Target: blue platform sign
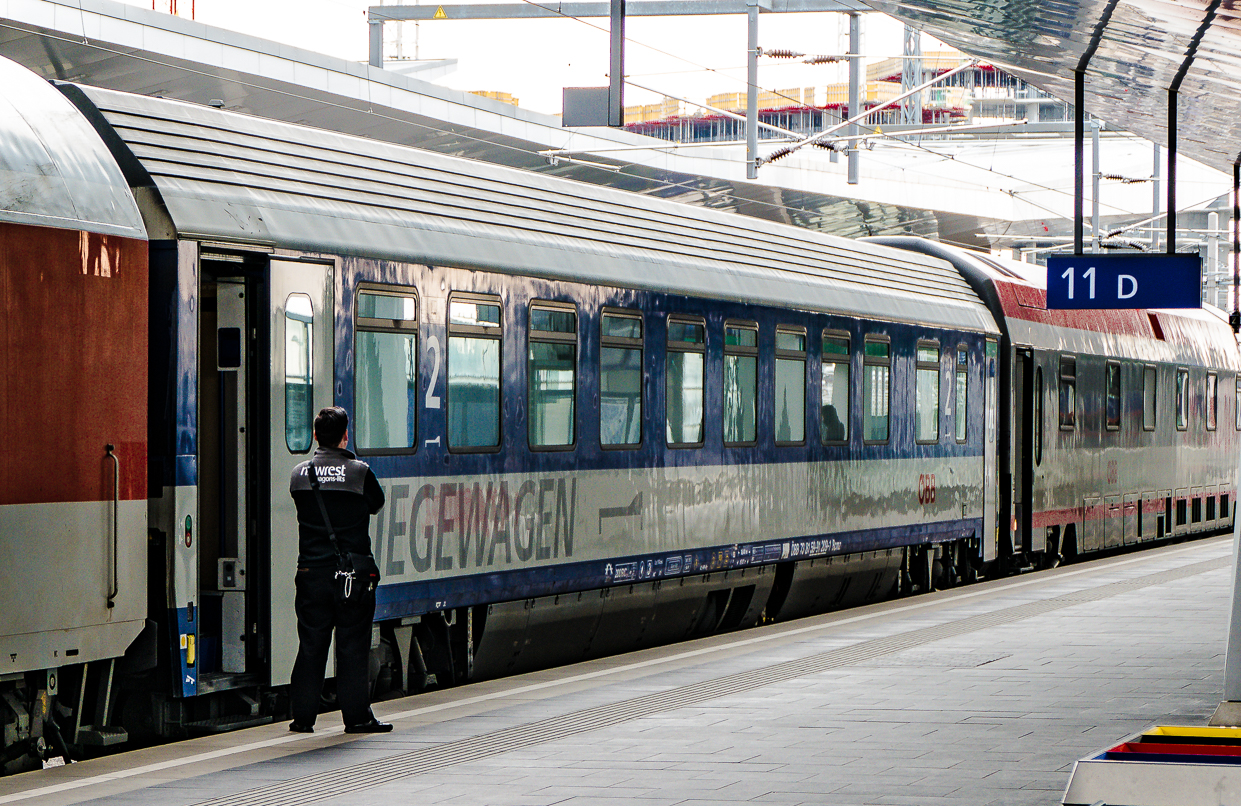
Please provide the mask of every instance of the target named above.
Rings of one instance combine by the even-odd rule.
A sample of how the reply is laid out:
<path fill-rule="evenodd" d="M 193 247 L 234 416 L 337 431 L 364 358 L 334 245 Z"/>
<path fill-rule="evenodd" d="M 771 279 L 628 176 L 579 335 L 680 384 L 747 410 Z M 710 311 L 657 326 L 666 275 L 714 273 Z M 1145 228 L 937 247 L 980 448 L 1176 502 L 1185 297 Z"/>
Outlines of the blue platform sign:
<path fill-rule="evenodd" d="M 1047 265 L 1047 309 L 1129 309 L 1152 308 L 1201 308 L 1201 258 L 1192 254 L 1088 254 L 1077 256 L 1050 256 Z"/>

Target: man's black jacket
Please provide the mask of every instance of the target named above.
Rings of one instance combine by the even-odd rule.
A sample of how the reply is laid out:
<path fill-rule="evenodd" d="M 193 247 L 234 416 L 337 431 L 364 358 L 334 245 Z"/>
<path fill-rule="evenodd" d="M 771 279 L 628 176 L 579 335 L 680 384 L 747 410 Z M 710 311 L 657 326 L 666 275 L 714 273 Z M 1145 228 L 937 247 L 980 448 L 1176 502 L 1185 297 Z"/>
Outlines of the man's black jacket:
<path fill-rule="evenodd" d="M 366 463 L 358 460 L 353 453 L 345 449 L 319 447 L 311 459 L 296 466 L 291 474 L 290 491 L 296 506 L 299 528 L 299 547 L 298 568 L 335 566 L 337 561 L 310 480 L 311 468 L 317 474 L 328 515 L 341 551 L 370 555 L 369 516 L 377 512 L 385 503 L 385 495 L 374 474 Z"/>

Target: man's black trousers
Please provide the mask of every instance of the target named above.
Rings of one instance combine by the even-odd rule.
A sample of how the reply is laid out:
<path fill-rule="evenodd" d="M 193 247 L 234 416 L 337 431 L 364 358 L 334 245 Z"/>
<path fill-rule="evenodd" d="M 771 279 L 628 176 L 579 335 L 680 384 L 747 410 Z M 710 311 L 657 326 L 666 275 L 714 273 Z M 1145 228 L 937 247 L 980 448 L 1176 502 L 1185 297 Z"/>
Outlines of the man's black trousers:
<path fill-rule="evenodd" d="M 300 644 L 291 679 L 291 707 L 293 721 L 304 726 L 313 726 L 318 712 L 333 628 L 336 632 L 336 688 L 343 721 L 346 726 L 365 724 L 374 718 L 369 705 L 368 678 L 368 662 L 375 605 L 374 592 L 368 593 L 357 603 L 341 603 L 336 599 L 333 581 L 336 568 L 310 568 L 297 571 L 295 607 Z"/>

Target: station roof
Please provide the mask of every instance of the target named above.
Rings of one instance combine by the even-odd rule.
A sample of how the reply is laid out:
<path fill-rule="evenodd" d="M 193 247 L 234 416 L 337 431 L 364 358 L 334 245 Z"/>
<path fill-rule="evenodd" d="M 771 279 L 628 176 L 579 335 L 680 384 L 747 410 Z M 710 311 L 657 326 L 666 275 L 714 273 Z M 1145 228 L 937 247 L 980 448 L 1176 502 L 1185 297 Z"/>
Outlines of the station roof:
<path fill-rule="evenodd" d="M 1085 109 L 1109 124 L 1163 144 L 1168 142 L 1167 116 L 1168 92 L 1179 80 L 1177 139 L 1179 152 L 1229 174 L 1241 154 L 1241 9 L 1231 2 L 1192 0 L 1015 0 L 865 0 L 869 6 L 900 19 L 976 57 L 989 60 L 1047 92 L 1069 100 L 1074 97 L 1074 73 L 1096 37 L 1098 45 L 1085 70 Z"/>

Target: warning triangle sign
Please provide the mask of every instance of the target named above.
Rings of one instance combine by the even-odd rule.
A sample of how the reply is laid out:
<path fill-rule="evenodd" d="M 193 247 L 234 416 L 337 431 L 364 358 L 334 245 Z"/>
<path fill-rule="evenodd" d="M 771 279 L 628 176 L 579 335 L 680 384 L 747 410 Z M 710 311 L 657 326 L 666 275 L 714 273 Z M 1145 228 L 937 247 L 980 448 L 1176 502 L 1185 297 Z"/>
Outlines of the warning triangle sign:
<path fill-rule="evenodd" d="M 440 20 L 448 18 L 444 10 L 443 6 L 438 6 L 433 16 L 433 19 Z"/>

